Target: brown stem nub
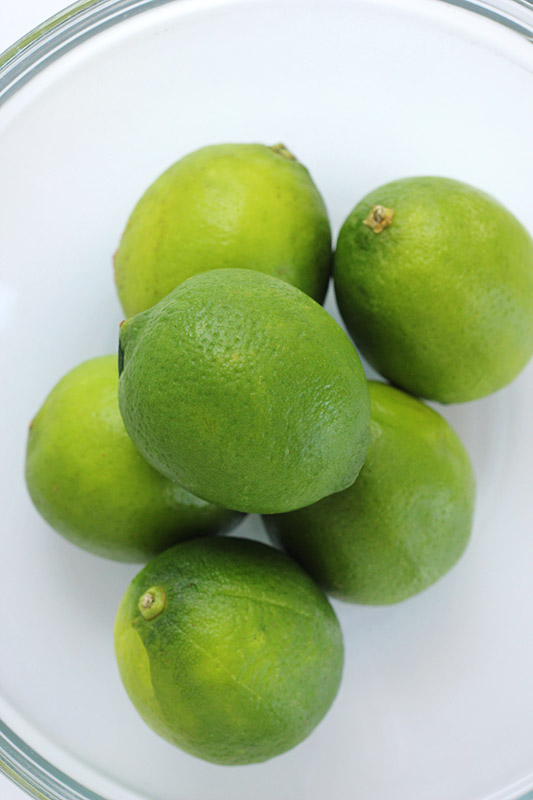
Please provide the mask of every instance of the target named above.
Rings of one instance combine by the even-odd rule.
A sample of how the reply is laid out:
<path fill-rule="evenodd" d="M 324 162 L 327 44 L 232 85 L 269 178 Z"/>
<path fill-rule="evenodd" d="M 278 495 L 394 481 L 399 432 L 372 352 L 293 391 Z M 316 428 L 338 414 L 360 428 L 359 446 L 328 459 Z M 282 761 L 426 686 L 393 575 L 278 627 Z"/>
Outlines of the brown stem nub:
<path fill-rule="evenodd" d="M 297 161 L 296 157 L 293 155 L 283 143 L 279 143 L 270 147 L 271 150 L 276 153 L 284 157 L 289 160 Z"/>
<path fill-rule="evenodd" d="M 394 209 L 390 209 L 380 205 L 374 205 L 371 210 L 367 218 L 362 222 L 373 230 L 372 231 L 377 234 L 390 226 L 393 220 L 395 212 Z"/>

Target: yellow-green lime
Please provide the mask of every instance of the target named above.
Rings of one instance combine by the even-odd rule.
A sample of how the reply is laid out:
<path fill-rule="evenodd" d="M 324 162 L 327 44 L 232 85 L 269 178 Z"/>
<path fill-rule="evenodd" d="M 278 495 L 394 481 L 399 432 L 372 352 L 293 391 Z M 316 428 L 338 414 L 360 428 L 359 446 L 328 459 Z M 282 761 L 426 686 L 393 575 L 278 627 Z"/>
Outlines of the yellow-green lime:
<path fill-rule="evenodd" d="M 155 180 L 136 205 L 128 221 L 114 259 L 116 285 L 125 313 L 131 316 L 152 306 L 183 281 L 197 273 L 219 268 L 246 268 L 267 273 L 293 284 L 320 302 L 324 299 L 330 275 L 331 257 L 331 232 L 325 204 L 307 169 L 283 145 L 241 144 L 210 145 L 192 152 L 174 164 Z"/>
<path fill-rule="evenodd" d="M 225 507 L 250 512 L 276 513 L 304 506 L 353 483 L 363 463 L 369 436 L 369 401 L 367 384 L 359 357 L 345 332 L 320 305 L 295 287 L 275 278 L 252 270 L 228 269 L 199 274 L 187 280 L 152 308 L 121 324 L 119 404 L 126 428 L 142 455 L 157 469 L 197 495 Z"/>
<path fill-rule="evenodd" d="M 231 538 L 185 541 L 153 559 L 134 579 L 124 595 L 115 623 L 115 650 L 121 677 L 129 697 L 145 721 L 160 735 L 192 755 L 221 764 L 245 764 L 264 761 L 295 746 L 309 734 L 327 712 L 336 695 L 342 673 L 343 647 L 339 623 L 325 596 L 301 568 L 281 552 L 254 541 Z"/>
<path fill-rule="evenodd" d="M 452 428 L 438 413 L 411 396 L 382 383 L 370 382 L 371 412 L 371 439 L 364 467 L 353 486 L 318 503 L 291 513 L 262 518 L 270 536 L 298 560 L 324 589 L 344 600 L 365 604 L 389 604 L 404 600 L 431 585 L 455 564 L 465 549 L 471 532 L 475 490 L 473 473 L 467 453 Z"/>
<path fill-rule="evenodd" d="M 117 560 L 142 562 L 183 539 L 228 531 L 240 521 L 240 515 L 199 499 L 155 471 L 140 455 L 126 433 L 118 407 L 118 378 L 116 356 L 104 356 L 84 362 L 62 378 L 48 396 L 30 426 L 26 456 L 26 482 L 31 497 L 37 509 L 49 524 L 73 543 L 96 554 Z"/>
<path fill-rule="evenodd" d="M 494 198 L 464 183 L 440 177 L 416 177 L 394 181 L 371 192 L 355 208 L 343 224 L 338 240 L 334 268 L 335 290 L 341 314 L 359 349 L 374 367 L 391 382 L 416 395 L 447 403 L 474 400 L 495 391 L 513 380 L 533 354 L 533 240 L 521 223 Z"/>

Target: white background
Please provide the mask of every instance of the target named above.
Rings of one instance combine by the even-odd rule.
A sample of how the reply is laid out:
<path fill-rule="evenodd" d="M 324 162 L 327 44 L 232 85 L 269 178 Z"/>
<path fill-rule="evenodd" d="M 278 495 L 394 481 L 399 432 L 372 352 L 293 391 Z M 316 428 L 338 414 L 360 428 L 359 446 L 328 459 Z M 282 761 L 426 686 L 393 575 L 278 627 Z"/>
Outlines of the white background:
<path fill-rule="evenodd" d="M 7 49 L 17 40 L 46 19 L 60 11 L 66 5 L 60 0 L 2 0 L 0 11 L 0 53 Z M 19 789 L 8 779 L 0 775 L 0 797 L 4 800 L 27 800 L 27 794 Z"/>
<path fill-rule="evenodd" d="M 59 0 L 2 0 L 0 7 L 0 53 L 29 31 L 51 16 L 55 15 L 68 4 Z"/>
<path fill-rule="evenodd" d="M 17 40 L 51 16 L 59 12 L 66 5 L 60 0 L 2 0 L 0 11 L 0 53 L 7 49 Z M 24 800 L 28 795 L 19 789 L 8 779 L 0 775 L 0 795 L 3 800 Z"/>
<path fill-rule="evenodd" d="M 2 0 L 2 5 L 0 9 L 0 53 L 9 48 L 13 43 L 47 19 L 60 11 L 65 7 L 65 3 L 60 0 Z M 27 800 L 27 794 L 19 789 L 8 779 L 0 775 L 0 797 L 4 800 Z"/>
<path fill-rule="evenodd" d="M 61 10 L 64 3 L 60 0 L 0 0 L 0 52 L 6 49 L 15 41 L 49 17 Z M 8 781 L 0 776 L 0 800 L 24 800 L 27 796 Z"/>
<path fill-rule="evenodd" d="M 59 12 L 66 5 L 60 0 L 2 0 L 2 5 L 0 9 L 0 53 L 7 49 L 17 40 L 51 16 Z M 9 780 L 0 775 L 0 795 L 3 800 L 22 800 L 27 797 L 26 793 L 21 791 Z"/>

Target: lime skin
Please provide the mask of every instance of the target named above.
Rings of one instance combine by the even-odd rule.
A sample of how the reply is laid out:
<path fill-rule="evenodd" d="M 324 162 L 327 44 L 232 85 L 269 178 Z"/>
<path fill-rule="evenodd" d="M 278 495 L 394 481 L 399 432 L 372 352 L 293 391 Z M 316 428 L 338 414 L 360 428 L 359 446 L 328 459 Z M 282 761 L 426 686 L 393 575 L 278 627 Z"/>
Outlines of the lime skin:
<path fill-rule="evenodd" d="M 118 370 L 115 356 L 104 356 L 84 362 L 64 376 L 54 388 L 31 423 L 27 443 L 25 472 L 27 488 L 38 511 L 51 526 L 71 542 L 95 554 L 119 561 L 143 562 L 170 546 L 188 537 L 209 535 L 228 531 L 241 521 L 242 515 L 201 500 L 159 474 L 139 454 L 125 431 L 118 407 Z"/>
<path fill-rule="evenodd" d="M 417 594 L 443 576 L 458 560 L 467 546 L 472 526 L 475 490 L 473 473 L 468 456 L 455 432 L 441 416 L 418 400 L 390 386 L 376 382 L 369 382 L 371 402 L 371 441 L 364 466 L 355 483 L 345 491 L 326 498 L 318 503 L 288 514 L 267 516 L 263 520 L 270 537 L 303 565 L 314 579 L 328 592 L 341 599 L 360 604 L 385 605 L 399 602 Z"/>
<path fill-rule="evenodd" d="M 358 354 L 344 331 L 322 307 L 298 289 L 268 275 L 249 270 L 231 269 L 198 274 L 180 285 L 154 307 L 123 323 L 120 332 L 121 373 L 119 385 L 119 403 L 126 429 L 141 453 L 155 468 L 196 495 L 219 505 L 245 512 L 276 513 L 304 506 L 353 483 L 363 463 L 369 436 L 369 402 L 367 384 Z"/>
<path fill-rule="evenodd" d="M 160 735 L 188 753 L 212 762 L 229 765 L 261 762 L 287 751 L 308 736 L 330 708 L 340 684 L 343 661 L 343 642 L 338 620 L 325 595 L 296 563 L 278 551 L 257 542 L 229 537 L 191 540 L 180 544 L 153 559 L 131 583 L 122 600 L 115 622 L 115 649 L 121 679 L 132 702 L 146 722 Z"/>
<path fill-rule="evenodd" d="M 342 317 L 358 348 L 377 371 L 394 384 L 418 396 L 446 403 L 464 402 L 483 397 L 505 386 L 519 374 L 533 354 L 533 240 L 521 223 L 495 199 L 474 187 L 444 177 L 415 177 L 394 181 L 369 193 L 348 216 L 338 236 L 334 267 L 335 292 Z"/>
<path fill-rule="evenodd" d="M 325 297 L 331 270 L 331 233 L 326 206 L 308 171 L 285 147 L 238 143 L 207 146 L 190 153 L 174 164 L 155 180 L 138 202 L 129 218 L 114 259 L 115 282 L 125 314 L 131 316 L 152 306 L 185 280 L 195 274 L 219 268 L 245 268 L 265 272 L 298 287 L 321 303 Z"/>

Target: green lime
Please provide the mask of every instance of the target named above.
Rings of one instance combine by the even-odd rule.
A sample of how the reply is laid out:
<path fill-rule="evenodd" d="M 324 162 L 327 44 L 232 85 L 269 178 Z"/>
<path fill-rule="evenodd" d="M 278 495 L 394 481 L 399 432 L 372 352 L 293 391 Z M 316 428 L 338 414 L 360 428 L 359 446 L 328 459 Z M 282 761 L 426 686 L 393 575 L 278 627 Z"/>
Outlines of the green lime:
<path fill-rule="evenodd" d="M 363 604 L 389 604 L 401 601 L 431 585 L 455 564 L 466 547 L 471 531 L 475 490 L 473 473 L 468 456 L 455 432 L 441 416 L 418 400 L 385 384 L 370 382 L 371 412 L 371 439 L 364 467 L 353 486 L 318 503 L 288 514 L 264 517 L 264 523 L 271 537 L 297 559 L 323 588 L 342 599 Z"/>
<path fill-rule="evenodd" d="M 533 240 L 518 220 L 493 198 L 469 185 L 445 178 L 419 177 L 394 181 L 368 194 L 348 216 L 339 234 L 334 269 L 335 290 L 341 314 L 358 347 L 373 366 L 390 381 L 411 393 L 446 403 L 468 401 L 490 394 L 513 380 L 529 360 L 533 352 Z"/>
<path fill-rule="evenodd" d="M 241 520 L 240 515 L 201 500 L 159 474 L 142 458 L 127 435 L 119 412 L 117 395 L 118 381 L 116 356 L 105 356 L 87 361 L 71 371 L 56 385 L 31 423 L 26 452 L 26 483 L 36 508 L 50 525 L 72 542 L 96 554 L 123 561 L 144 561 L 168 547 L 186 538 L 217 533 L 231 529 Z"/>
<path fill-rule="evenodd" d="M 259 144 L 222 144 L 202 148 L 189 154 L 170 167 L 151 185 L 135 207 L 129 219 L 114 259 L 116 285 L 125 313 L 130 316 L 151 307 L 186 279 L 198 273 L 218 268 L 246 268 L 267 273 L 293 284 L 320 302 L 324 299 L 330 275 L 331 253 L 331 232 L 325 205 L 306 168 L 282 145 L 270 147 Z"/>
<path fill-rule="evenodd" d="M 152 308 L 121 324 L 120 355 L 123 369 L 119 387 L 119 402 L 126 429 L 143 455 L 155 468 L 204 499 L 241 511 L 275 513 L 304 506 L 353 483 L 363 463 L 369 435 L 369 400 L 366 380 L 359 357 L 344 331 L 320 305 L 296 288 L 270 276 L 249 270 L 229 269 L 200 274 L 187 280 Z"/>
<path fill-rule="evenodd" d="M 120 605 L 115 624 L 115 649 L 121 677 L 129 697 L 145 721 L 160 735 L 192 755 L 221 764 L 244 764 L 263 761 L 290 749 L 306 737 L 327 712 L 336 695 L 341 677 L 344 647 L 339 623 L 325 596 L 299 566 L 277 550 L 249 540 L 226 538 L 194 540 L 180 544 L 153 559 L 130 584 Z"/>

